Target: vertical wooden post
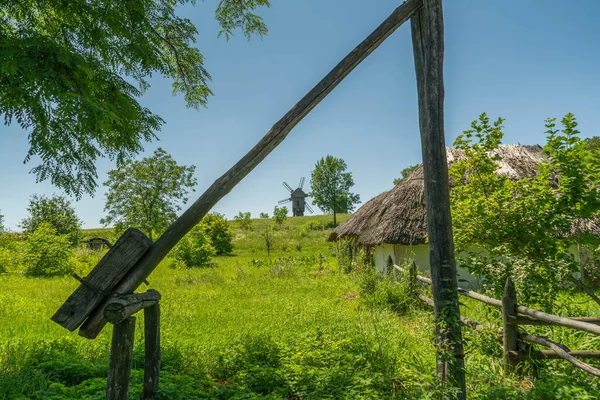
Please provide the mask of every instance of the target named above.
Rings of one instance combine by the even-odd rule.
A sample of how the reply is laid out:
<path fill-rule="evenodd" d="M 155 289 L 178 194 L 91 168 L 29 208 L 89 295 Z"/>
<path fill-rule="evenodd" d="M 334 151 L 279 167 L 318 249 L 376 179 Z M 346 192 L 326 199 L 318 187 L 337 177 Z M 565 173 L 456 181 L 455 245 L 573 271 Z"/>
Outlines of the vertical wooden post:
<path fill-rule="evenodd" d="M 505 376 L 506 376 L 515 371 L 518 361 L 516 357 L 518 354 L 518 326 L 516 323 L 517 309 L 517 299 L 514 284 L 509 276 L 506 281 L 504 292 L 502 298 L 503 337 L 504 367 Z"/>
<path fill-rule="evenodd" d="M 460 314 L 450 208 L 447 161 L 444 132 L 444 96 L 443 73 L 444 39 L 442 0 L 424 0 L 424 7 L 411 17 L 411 28 L 417 83 L 422 154 L 423 159 L 427 229 L 429 241 L 429 254 L 436 325 L 436 341 L 439 347 L 437 358 L 437 373 L 443 379 L 448 378 L 451 384 L 460 390 L 459 399 L 466 399 L 466 387 L 464 367 L 464 354 L 460 321 Z"/>
<path fill-rule="evenodd" d="M 151 399 L 158 389 L 159 385 L 159 374 L 161 361 L 160 338 L 160 307 L 158 302 L 156 304 L 144 309 L 145 349 L 144 377 L 143 394 L 145 399 Z"/>
<path fill-rule="evenodd" d="M 129 317 L 122 322 L 114 325 L 113 331 L 108 374 L 107 383 L 106 400 L 127 400 L 128 396 L 133 354 L 133 347 L 135 328 L 135 317 Z"/>
<path fill-rule="evenodd" d="M 416 296 L 417 294 L 417 267 L 415 261 L 413 260 L 409 267 L 409 292 L 411 296 Z"/>

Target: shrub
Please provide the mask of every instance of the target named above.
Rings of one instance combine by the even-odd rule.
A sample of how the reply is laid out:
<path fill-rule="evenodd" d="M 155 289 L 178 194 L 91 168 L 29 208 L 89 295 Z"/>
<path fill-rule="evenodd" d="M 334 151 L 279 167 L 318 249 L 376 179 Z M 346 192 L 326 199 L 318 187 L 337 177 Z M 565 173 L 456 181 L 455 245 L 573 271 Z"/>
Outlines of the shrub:
<path fill-rule="evenodd" d="M 323 230 L 325 229 L 325 225 L 320 221 L 316 220 L 312 220 L 307 222 L 302 226 L 302 231 L 308 231 Z"/>
<path fill-rule="evenodd" d="M 233 248 L 232 243 L 233 233 L 228 222 L 222 214 L 216 213 L 206 215 L 202 220 L 201 223 L 202 228 L 207 236 L 209 237 L 212 245 L 215 249 L 217 255 L 231 255 Z"/>
<path fill-rule="evenodd" d="M 275 206 L 273 213 L 273 217 L 274 221 L 277 226 L 281 226 L 285 221 L 287 218 L 288 209 L 285 206 L 281 207 Z"/>
<path fill-rule="evenodd" d="M 4 247 L 0 247 L 0 274 L 10 272 L 14 270 L 18 265 L 18 259 L 17 252 L 11 250 L 11 249 Z"/>
<path fill-rule="evenodd" d="M 81 239 L 81 222 L 76 214 L 75 210 L 68 199 L 63 196 L 54 195 L 49 198 L 42 195 L 33 195 L 28 206 L 29 217 L 22 220 L 21 226 L 25 231 L 30 233 L 35 231 L 41 223 L 46 222 L 50 224 L 56 231 L 60 235 L 67 235 L 69 241 L 72 246 L 77 245 Z"/>
<path fill-rule="evenodd" d="M 269 218 L 269 217 L 268 213 L 261 212 L 259 215 L 259 216 L 261 219 L 265 219 Z"/>
<path fill-rule="evenodd" d="M 241 229 L 246 230 L 250 230 L 252 225 L 251 214 L 250 212 L 242 212 L 240 211 L 237 216 L 233 216 L 234 220 L 238 221 L 238 223 Z"/>
<path fill-rule="evenodd" d="M 67 235 L 58 235 L 55 228 L 45 221 L 38 225 L 37 229 L 30 235 L 25 244 L 23 261 L 25 265 L 25 274 L 29 276 L 38 277 L 64 276 L 74 272 L 73 267 L 69 260 L 72 253 L 71 244 Z"/>
<path fill-rule="evenodd" d="M 201 224 L 199 224 L 190 231 L 176 246 L 173 250 L 173 255 L 177 262 L 189 268 L 194 267 L 201 267 L 207 265 L 212 257 L 217 253 L 211 242 L 209 237 L 205 232 Z"/>

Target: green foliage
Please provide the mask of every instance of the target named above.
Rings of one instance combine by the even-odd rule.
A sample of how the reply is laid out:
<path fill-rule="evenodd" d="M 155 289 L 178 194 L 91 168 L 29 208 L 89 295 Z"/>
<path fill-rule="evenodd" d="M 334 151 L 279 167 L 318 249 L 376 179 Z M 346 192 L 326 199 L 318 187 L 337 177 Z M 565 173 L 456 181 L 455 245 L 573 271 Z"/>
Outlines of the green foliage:
<path fill-rule="evenodd" d="M 269 217 L 268 213 L 261 212 L 259 215 L 259 218 L 264 219 L 269 218 Z"/>
<path fill-rule="evenodd" d="M 233 238 L 233 233 L 228 222 L 222 214 L 216 213 L 212 213 L 204 216 L 200 224 L 205 234 L 216 251 L 216 255 L 228 255 L 232 254 L 233 248 L 232 242 Z"/>
<path fill-rule="evenodd" d="M 157 72 L 172 81 L 173 94 L 183 94 L 188 107 L 205 106 L 212 92 L 207 85 L 210 77 L 203 64 L 203 56 L 194 45 L 198 31 L 191 21 L 178 15 L 179 7 L 195 4 L 195 0 L 165 1 L 136 0 L 117 2 L 104 0 L 91 2 L 61 1 L 6 0 L 2 6 L 2 23 L 0 31 L 0 110 L 7 124 L 14 120 L 29 133 L 30 146 L 25 162 L 37 156 L 42 162 L 32 169 L 39 181 L 50 178 L 52 183 L 79 197 L 85 192 L 92 193 L 97 185 L 96 158 L 106 156 L 121 162 L 141 151 L 143 142 L 152 140 L 164 122 L 160 117 L 141 105 L 137 99 L 150 87 L 149 78 Z M 262 6 L 270 6 L 267 0 L 240 1 L 220 0 L 215 16 L 227 38 L 240 27 L 245 36 L 267 34 L 266 26 L 253 11 Z"/>
<path fill-rule="evenodd" d="M 63 196 L 54 195 L 49 198 L 43 195 L 34 194 L 30 199 L 28 208 L 29 216 L 21 221 L 21 226 L 25 232 L 34 232 L 42 222 L 47 222 L 56 230 L 57 234 L 68 236 L 70 243 L 74 246 L 78 244 L 81 238 L 81 222 L 77 216 L 74 208 L 68 200 Z"/>
<path fill-rule="evenodd" d="M 546 160 L 540 163 L 535 176 L 516 180 L 495 173 L 500 156 L 495 151 L 501 143 L 503 118 L 490 125 L 487 114 L 482 114 L 478 121 L 473 121 L 471 130 L 467 130 L 456 139 L 454 146 L 465 151 L 465 158 L 454 163 L 450 170 L 454 185 L 451 191 L 454 233 L 457 250 L 468 252 L 460 262 L 472 272 L 483 276 L 492 287 L 497 296 L 501 294 L 507 277 L 513 278 L 522 303 L 538 304 L 547 309 L 552 306 L 552 296 L 564 285 L 567 275 L 580 270 L 568 249 L 572 244 L 593 245 L 597 239 L 572 231 L 576 221 L 593 217 L 600 209 L 600 158 L 598 153 L 592 153 L 578 136 L 576 119 L 568 113 L 562 121 L 563 126 L 562 135 L 555 129 L 554 118 L 546 121 L 548 143 L 543 149 Z M 483 249 L 474 253 L 471 248 Z"/>
<path fill-rule="evenodd" d="M 179 263 L 188 268 L 197 267 L 202 267 L 207 265 L 212 257 L 217 253 L 211 242 L 210 237 L 206 232 L 203 226 L 200 224 L 196 226 L 182 239 L 179 242 L 172 251 L 173 256 Z"/>
<path fill-rule="evenodd" d="M 321 231 L 325 230 L 325 226 L 321 221 L 317 221 L 313 220 L 314 221 L 309 221 L 304 224 L 301 228 L 301 230 L 305 232 L 310 231 Z"/>
<path fill-rule="evenodd" d="M 286 206 L 278 207 L 280 206 L 275 206 L 273 212 L 273 219 L 277 227 L 278 226 L 279 227 L 286 221 L 288 212 L 288 208 Z"/>
<path fill-rule="evenodd" d="M 238 215 L 234 216 L 233 219 L 237 222 L 239 227 L 244 230 L 250 230 L 252 226 L 251 212 L 243 212 L 239 211 Z"/>
<path fill-rule="evenodd" d="M 416 164 L 405 168 L 401 171 L 401 177 L 399 178 L 394 179 L 393 184 L 396 185 L 406 178 L 410 172 L 414 171 L 420 164 Z"/>
<path fill-rule="evenodd" d="M 313 203 L 326 213 L 333 213 L 334 217 L 334 225 L 336 222 L 336 213 L 347 213 L 353 211 L 356 204 L 360 203 L 360 196 L 349 191 L 354 184 L 351 172 L 346 172 L 347 166 L 343 159 L 327 155 L 326 157 L 319 160 L 311 174 L 311 195 L 313 198 Z"/>
<path fill-rule="evenodd" d="M 157 148 L 151 157 L 144 158 L 140 161 L 125 161 L 118 164 L 118 168 L 108 172 L 109 179 L 103 184 L 107 187 L 105 210 L 107 214 L 100 222 L 106 226 L 113 224 L 117 232 L 122 232 L 131 226 L 139 229 L 152 239 L 155 233 L 160 235 L 176 218 L 176 213 L 187 200 L 188 190 L 194 187 L 197 181 L 194 177 L 195 166 L 178 165 L 171 155 L 161 148 Z"/>
<path fill-rule="evenodd" d="M 25 265 L 25 274 L 32 277 L 45 277 L 62 276 L 70 274 L 75 271 L 70 261 L 70 257 L 72 253 L 68 237 L 65 235 L 59 235 L 54 227 L 45 221 L 39 224 L 37 228 L 28 238 L 24 250 L 23 262 Z"/>
<path fill-rule="evenodd" d="M 4 224 L 3 226 L 4 220 L 4 215 L 0 214 L 0 233 L 4 232 Z"/>

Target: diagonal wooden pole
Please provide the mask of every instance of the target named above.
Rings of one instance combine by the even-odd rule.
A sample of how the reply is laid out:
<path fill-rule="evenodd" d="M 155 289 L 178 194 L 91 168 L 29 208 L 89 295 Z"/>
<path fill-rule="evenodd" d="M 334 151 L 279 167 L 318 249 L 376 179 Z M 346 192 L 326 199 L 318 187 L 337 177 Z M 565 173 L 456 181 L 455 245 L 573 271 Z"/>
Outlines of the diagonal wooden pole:
<path fill-rule="evenodd" d="M 464 366 L 464 352 L 462 340 L 455 259 L 449 196 L 448 172 L 444 132 L 444 95 L 443 72 L 444 38 L 442 0 L 424 0 L 424 7 L 411 18 L 411 28 L 417 83 L 422 154 L 423 160 L 429 255 L 435 318 L 436 323 L 437 371 L 442 380 L 446 380 L 459 390 L 458 399 L 466 399 L 466 388 Z"/>
<path fill-rule="evenodd" d="M 133 292 L 149 275 L 184 235 L 191 230 L 216 203 L 229 192 L 284 140 L 291 130 L 357 66 L 400 26 L 422 7 L 423 0 L 407 0 L 392 12 L 390 16 L 362 42 L 355 48 L 288 112 L 268 132 L 243 158 L 208 188 L 166 231 L 150 248 L 131 271 L 123 278 L 113 291 L 121 294 Z M 106 324 L 102 312 L 105 302 L 97 307 L 80 329 L 79 334 L 90 339 L 95 338 Z"/>

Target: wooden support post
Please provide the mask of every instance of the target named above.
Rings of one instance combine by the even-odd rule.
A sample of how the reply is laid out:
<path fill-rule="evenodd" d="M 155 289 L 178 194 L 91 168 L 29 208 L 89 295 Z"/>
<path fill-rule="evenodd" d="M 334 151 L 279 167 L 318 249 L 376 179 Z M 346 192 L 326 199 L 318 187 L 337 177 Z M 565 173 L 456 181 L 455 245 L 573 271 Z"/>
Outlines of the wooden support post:
<path fill-rule="evenodd" d="M 114 288 L 114 292 L 121 294 L 133 292 L 158 265 L 183 236 L 192 229 L 216 203 L 228 193 L 283 141 L 292 129 L 346 77 L 357 66 L 400 26 L 422 7 L 424 0 L 407 0 L 391 13 L 389 17 L 355 48 L 275 124 L 255 146 L 231 168 L 211 185 L 165 232 L 150 248 L 139 261 L 134 269 L 127 274 Z M 105 301 L 93 311 L 80 329 L 79 335 L 91 339 L 95 338 L 106 324 L 102 311 Z"/>
<path fill-rule="evenodd" d="M 515 371 L 518 361 L 518 339 L 517 310 L 516 311 L 517 301 L 516 292 L 512 281 L 509 276 L 506 281 L 505 287 L 502 299 L 503 338 L 504 366 L 504 370 L 505 376 L 507 376 Z"/>
<path fill-rule="evenodd" d="M 106 400 L 127 400 L 128 396 L 133 354 L 133 347 L 135 328 L 135 317 L 128 317 L 126 320 L 118 324 L 114 325 L 107 382 Z"/>
<path fill-rule="evenodd" d="M 444 33 L 442 0 L 424 0 L 422 8 L 411 19 L 411 30 L 417 82 L 421 144 L 423 160 L 427 229 L 429 241 L 429 255 L 436 326 L 436 341 L 440 345 L 437 356 L 437 371 L 440 378 L 449 380 L 451 385 L 459 389 L 458 399 L 466 399 L 466 385 L 464 367 L 464 353 L 461 330 L 457 280 L 450 208 L 447 159 L 444 132 L 444 90 L 443 77 Z"/>
<path fill-rule="evenodd" d="M 144 372 L 143 399 L 151 399 L 159 388 L 159 374 L 161 362 L 160 337 L 160 309 L 159 302 L 144 309 L 145 322 L 145 355 Z"/>
<path fill-rule="evenodd" d="M 413 260 L 409 267 L 409 292 L 411 296 L 413 296 L 417 295 L 417 268 L 416 264 Z"/>

